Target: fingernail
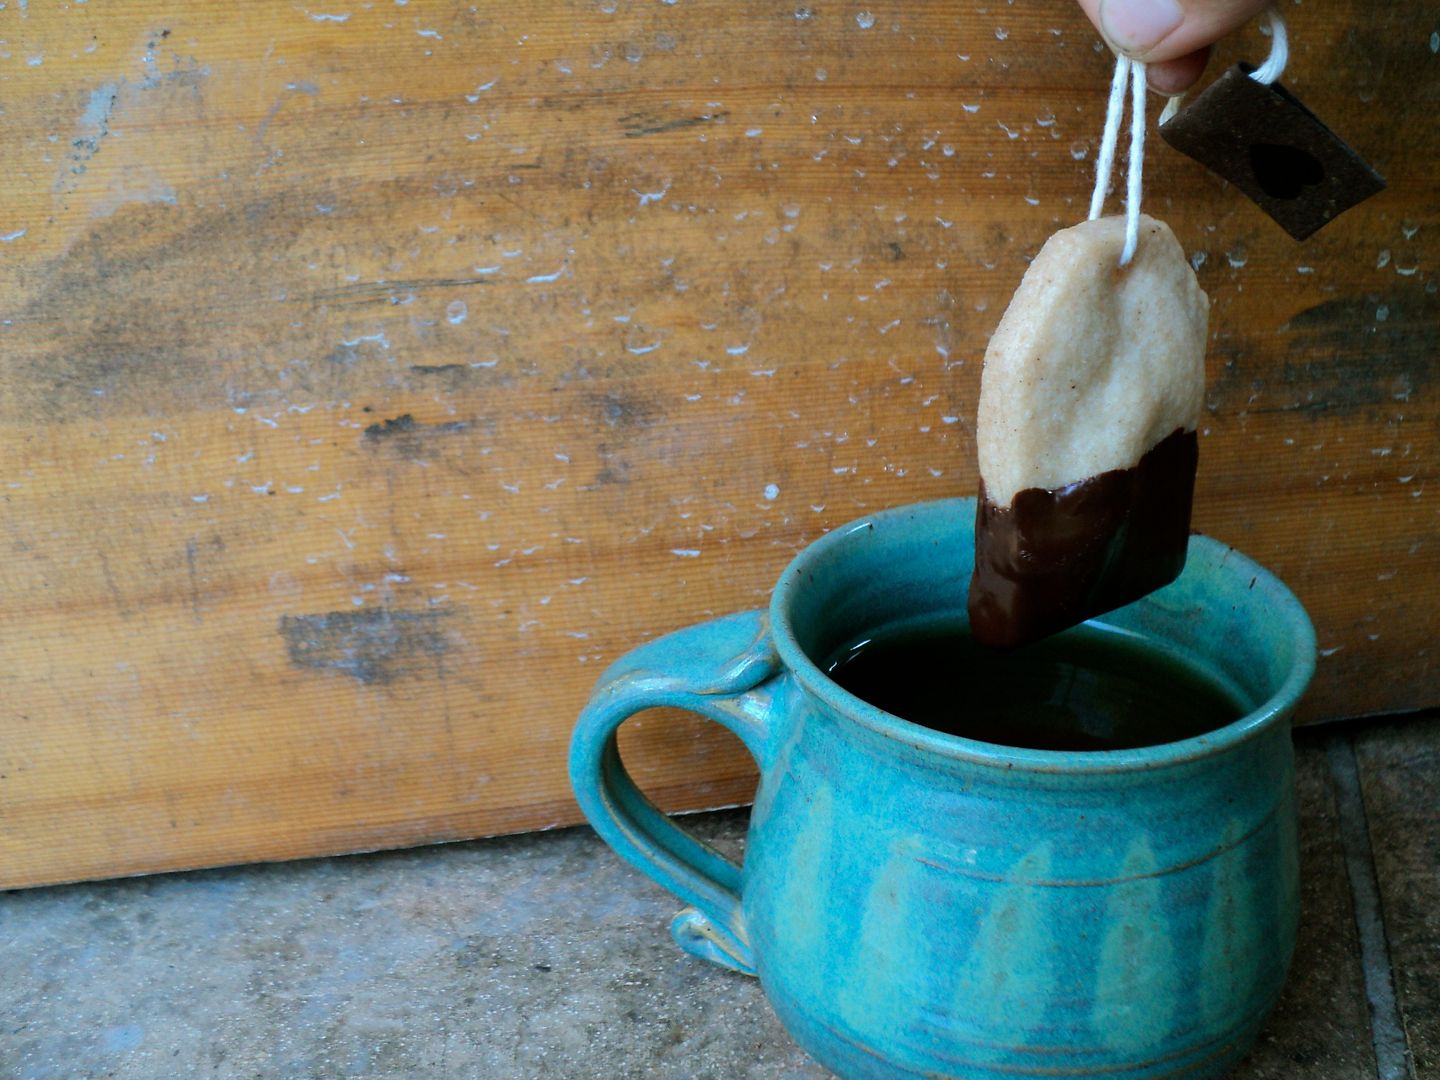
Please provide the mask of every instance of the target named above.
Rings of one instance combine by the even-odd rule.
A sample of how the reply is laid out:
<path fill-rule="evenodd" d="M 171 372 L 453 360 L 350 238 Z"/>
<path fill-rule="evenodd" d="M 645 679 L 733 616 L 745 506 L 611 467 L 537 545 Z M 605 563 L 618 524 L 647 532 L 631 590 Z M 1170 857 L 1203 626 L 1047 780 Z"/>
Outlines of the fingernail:
<path fill-rule="evenodd" d="M 1183 20 L 1183 11 L 1175 0 L 1102 0 L 1100 7 L 1101 30 L 1113 46 L 1132 56 L 1141 58 L 1178 27 Z"/>

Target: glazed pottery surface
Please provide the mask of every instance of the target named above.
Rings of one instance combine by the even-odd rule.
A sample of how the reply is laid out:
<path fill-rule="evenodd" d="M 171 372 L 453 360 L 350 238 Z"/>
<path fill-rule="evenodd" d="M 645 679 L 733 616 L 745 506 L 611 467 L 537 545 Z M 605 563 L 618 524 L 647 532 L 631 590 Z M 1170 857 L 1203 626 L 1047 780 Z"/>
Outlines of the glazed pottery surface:
<path fill-rule="evenodd" d="M 860 635 L 918 618 L 964 613 L 971 565 L 974 500 L 948 500 L 885 511 L 828 534 L 799 555 L 783 573 L 768 610 L 736 614 L 668 635 L 631 652 L 606 671 L 576 728 L 569 765 L 576 796 L 597 831 L 623 856 L 689 903 L 671 927 L 679 945 L 699 957 L 758 976 L 776 1012 L 800 1045 L 843 1077 L 1209 1077 L 1222 1075 L 1246 1050 L 1280 991 L 1293 948 L 1299 900 L 1290 716 L 1314 669 L 1314 630 L 1296 598 L 1266 570 L 1212 538 L 1192 537 L 1185 571 L 1174 584 L 1090 624 L 1137 636 L 1223 683 L 1246 708 L 1243 718 L 1200 737 L 1133 750 L 1070 752 L 1009 748 L 936 732 L 879 711 L 832 683 L 816 664 Z M 742 867 L 714 852 L 656 810 L 624 773 L 614 733 L 628 715 L 659 704 L 693 709 L 739 735 L 759 763 L 760 779 Z M 966 686 L 955 685 L 956 708 L 965 709 Z"/>

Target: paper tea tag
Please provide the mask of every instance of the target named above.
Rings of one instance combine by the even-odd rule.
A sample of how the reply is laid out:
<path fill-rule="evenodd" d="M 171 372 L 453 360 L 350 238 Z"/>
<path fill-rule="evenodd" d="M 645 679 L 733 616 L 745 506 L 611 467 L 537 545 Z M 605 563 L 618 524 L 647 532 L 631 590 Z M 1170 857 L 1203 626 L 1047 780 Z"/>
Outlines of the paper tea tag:
<path fill-rule="evenodd" d="M 1172 147 L 1190 156 L 1239 188 L 1297 240 L 1305 239 L 1342 212 L 1386 188 L 1385 179 L 1289 91 L 1277 83 L 1264 84 L 1250 77 L 1253 67 L 1240 62 L 1215 81 L 1188 106 L 1158 128 L 1161 135 Z"/>

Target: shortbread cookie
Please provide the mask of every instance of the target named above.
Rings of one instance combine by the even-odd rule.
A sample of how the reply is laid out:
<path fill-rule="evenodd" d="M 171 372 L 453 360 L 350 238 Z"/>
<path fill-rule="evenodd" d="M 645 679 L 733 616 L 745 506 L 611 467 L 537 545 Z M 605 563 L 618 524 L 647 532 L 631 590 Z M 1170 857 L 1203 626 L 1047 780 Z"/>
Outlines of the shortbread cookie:
<path fill-rule="evenodd" d="M 1125 231 L 1122 218 L 1092 220 L 1052 235 L 1026 273 L 986 350 L 977 428 L 981 488 L 976 525 L 976 561 L 969 602 L 973 634 L 982 643 L 1004 648 L 1035 640 L 1132 601 L 1173 580 L 1184 566 L 1197 454 L 1196 431 L 1202 402 L 1209 303 L 1173 234 L 1164 223 L 1142 216 L 1138 249 L 1129 266 L 1118 267 Z"/>

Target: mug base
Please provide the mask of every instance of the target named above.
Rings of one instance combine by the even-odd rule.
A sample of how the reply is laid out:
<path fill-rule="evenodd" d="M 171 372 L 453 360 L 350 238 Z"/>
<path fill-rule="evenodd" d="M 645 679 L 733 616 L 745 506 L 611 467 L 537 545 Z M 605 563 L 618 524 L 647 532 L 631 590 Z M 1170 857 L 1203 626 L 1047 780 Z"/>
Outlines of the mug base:
<path fill-rule="evenodd" d="M 1019 1080 L 1032 1077 L 1071 1078 L 1078 1080 L 1218 1080 L 1228 1074 L 1253 1046 L 1270 1010 L 1199 1046 L 1168 1052 L 1158 1059 L 1117 1058 L 1113 1061 L 1066 1064 L 1054 1055 L 1017 1050 L 1014 1060 L 1008 1063 L 996 1061 L 996 1047 L 976 1048 L 978 1053 L 992 1060 L 958 1061 L 966 1047 L 956 1046 L 952 1054 L 932 1053 L 906 1062 L 905 1055 L 879 1045 L 871 1045 L 805 1013 L 766 986 L 763 971 L 760 977 L 770 1003 L 783 1026 L 799 1046 L 842 1080 Z"/>

